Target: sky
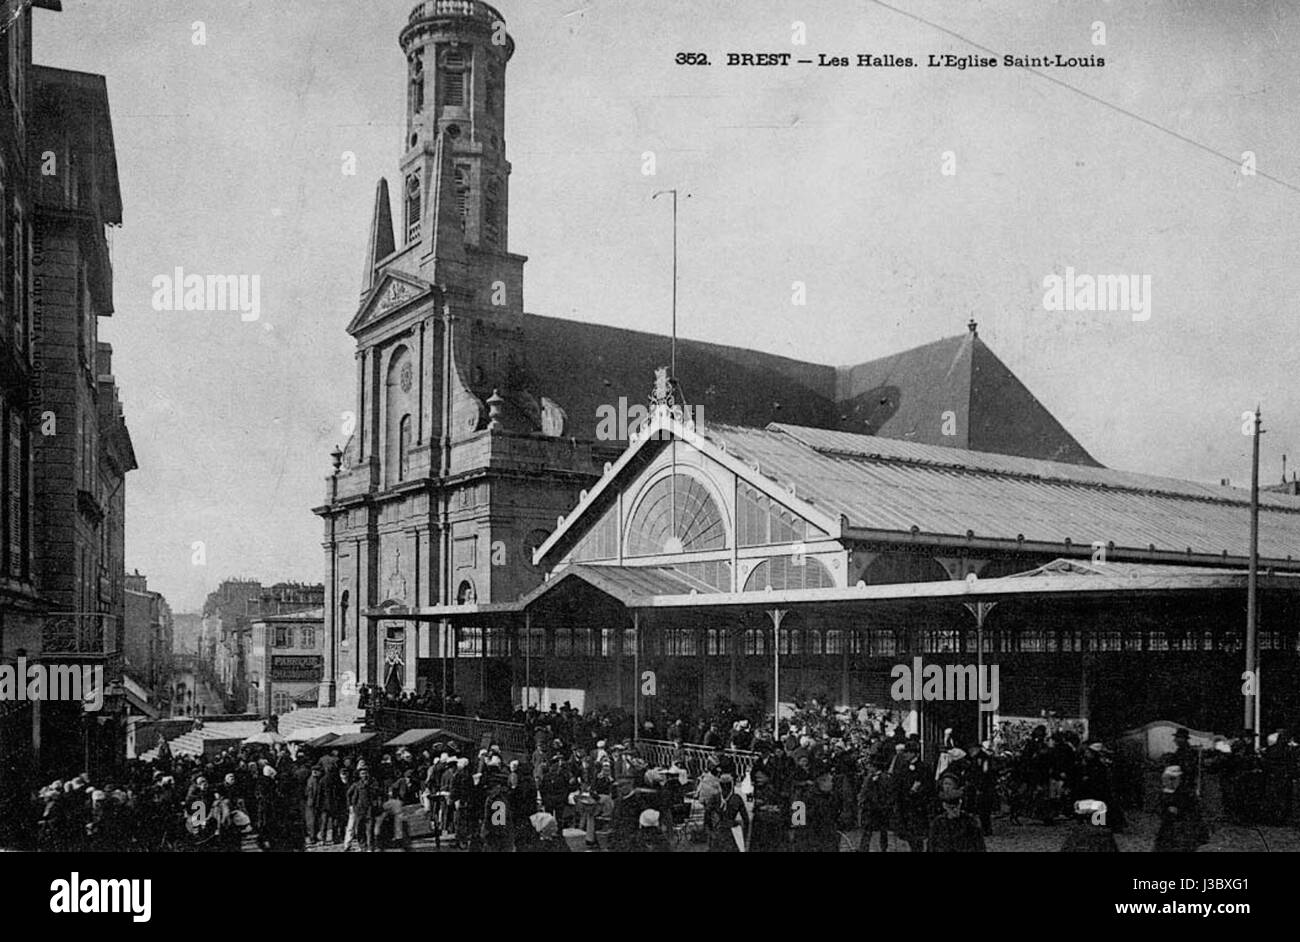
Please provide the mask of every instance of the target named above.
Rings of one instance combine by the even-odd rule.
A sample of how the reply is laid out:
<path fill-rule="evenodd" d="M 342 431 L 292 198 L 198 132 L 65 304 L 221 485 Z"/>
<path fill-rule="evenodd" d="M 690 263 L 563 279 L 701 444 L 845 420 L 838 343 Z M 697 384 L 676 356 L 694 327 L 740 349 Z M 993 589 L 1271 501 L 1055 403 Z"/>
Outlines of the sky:
<path fill-rule="evenodd" d="M 506 76 L 506 150 L 511 163 L 510 250 L 526 255 L 525 309 L 539 314 L 666 333 L 670 315 L 671 225 L 661 188 L 691 193 L 680 205 L 680 334 L 835 365 L 853 364 L 965 331 L 967 321 L 1092 455 L 1108 466 L 1203 481 L 1249 483 L 1250 439 L 1242 434 L 1242 412 L 1262 404 L 1264 482 L 1279 478 L 1283 452 L 1300 465 L 1300 397 L 1295 303 L 1300 285 L 1300 122 L 1300 9 L 1278 2 L 875 0 L 499 0 L 517 49 Z M 354 345 L 344 328 L 356 310 L 375 181 L 395 178 L 404 129 L 405 63 L 396 40 L 413 0 L 63 0 L 64 12 L 34 11 L 35 62 L 107 76 L 125 221 L 111 233 L 116 313 L 102 320 L 140 467 L 127 478 L 127 561 L 180 611 L 195 610 L 224 577 L 323 581 L 322 521 L 314 515 L 355 389 Z M 259 275 L 262 314 L 154 311 L 152 280 L 179 267 L 190 273 Z M 1045 310 L 1044 277 L 1082 273 L 1150 276 L 1151 315 Z M 888 53 L 917 60 L 918 68 L 726 68 L 727 52 L 794 52 L 796 59 Z M 1002 55 L 1050 56 L 1105 57 L 1103 68 L 1003 68 Z M 928 55 L 997 55 L 997 69 L 927 68 Z M 707 52 L 710 67 L 675 65 L 677 52 Z M 806 305 L 792 304 L 794 282 L 806 285 Z M 1243 152 L 1254 153 L 1256 174 L 1243 170 Z"/>

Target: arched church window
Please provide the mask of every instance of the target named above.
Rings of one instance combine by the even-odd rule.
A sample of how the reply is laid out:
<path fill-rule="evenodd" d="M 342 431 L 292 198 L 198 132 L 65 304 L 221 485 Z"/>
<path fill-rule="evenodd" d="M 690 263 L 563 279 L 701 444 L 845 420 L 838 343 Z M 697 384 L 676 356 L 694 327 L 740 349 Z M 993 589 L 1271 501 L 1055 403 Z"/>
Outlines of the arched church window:
<path fill-rule="evenodd" d="M 724 548 L 726 544 L 726 530 L 721 512 L 705 486 L 695 478 L 681 473 L 662 478 L 649 487 L 638 504 L 628 531 L 628 554 L 633 556 L 705 551 Z"/>
<path fill-rule="evenodd" d="M 406 184 L 406 218 L 405 222 L 408 242 L 414 241 L 420 237 L 421 205 L 421 188 L 418 174 L 412 174 L 407 177 Z"/>
<path fill-rule="evenodd" d="M 413 443 L 409 416 L 413 414 L 416 402 L 414 391 L 414 366 L 410 350 L 404 345 L 399 345 L 393 351 L 389 359 L 385 386 L 382 396 L 384 414 L 382 445 L 384 482 L 390 484 L 403 480 L 406 476 L 407 451 Z"/>
<path fill-rule="evenodd" d="M 340 627 L 340 640 L 345 643 L 348 639 L 348 622 L 347 620 L 350 596 L 349 590 L 345 590 L 341 595 L 339 604 L 340 612 L 339 629 Z"/>
<path fill-rule="evenodd" d="M 399 426 L 399 472 L 398 479 L 404 482 L 409 476 L 409 466 L 410 450 L 412 443 L 412 422 L 411 415 L 407 414 L 402 417 Z"/>

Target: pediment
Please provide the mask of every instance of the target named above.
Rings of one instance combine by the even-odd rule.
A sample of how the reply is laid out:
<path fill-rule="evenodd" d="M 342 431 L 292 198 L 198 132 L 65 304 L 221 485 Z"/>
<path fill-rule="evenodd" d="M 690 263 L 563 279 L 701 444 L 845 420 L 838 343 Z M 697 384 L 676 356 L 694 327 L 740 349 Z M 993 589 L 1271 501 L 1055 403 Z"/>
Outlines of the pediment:
<path fill-rule="evenodd" d="M 346 329 L 350 334 L 389 318 L 409 307 L 419 304 L 435 294 L 437 290 L 434 285 L 417 277 L 402 273 L 385 271 L 373 289 L 365 295 L 356 316 Z"/>

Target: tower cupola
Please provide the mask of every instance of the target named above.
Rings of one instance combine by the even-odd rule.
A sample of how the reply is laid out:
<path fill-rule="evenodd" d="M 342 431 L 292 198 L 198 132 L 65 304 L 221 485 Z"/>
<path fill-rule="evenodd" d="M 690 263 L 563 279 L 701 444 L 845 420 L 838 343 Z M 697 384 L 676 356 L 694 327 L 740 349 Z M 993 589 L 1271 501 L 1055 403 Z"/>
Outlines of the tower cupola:
<path fill-rule="evenodd" d="M 450 149 L 456 203 L 466 244 L 482 251 L 505 253 L 507 245 L 509 163 L 506 159 L 504 129 L 506 68 L 515 48 L 500 12 L 479 0 L 425 0 L 415 7 L 399 39 L 407 60 L 408 86 L 406 137 L 402 165 L 400 242 L 405 245 L 420 241 L 427 201 L 437 197 L 429 191 L 436 183 L 435 147 L 441 136 Z"/>

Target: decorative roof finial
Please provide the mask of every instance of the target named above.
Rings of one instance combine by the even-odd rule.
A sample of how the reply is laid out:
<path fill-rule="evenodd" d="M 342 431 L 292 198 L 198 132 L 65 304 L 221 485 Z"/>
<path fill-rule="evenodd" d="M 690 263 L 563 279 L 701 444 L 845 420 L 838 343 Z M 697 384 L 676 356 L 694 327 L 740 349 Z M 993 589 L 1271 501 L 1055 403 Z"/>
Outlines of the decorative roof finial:
<path fill-rule="evenodd" d="M 972 336 L 977 336 L 977 323 L 972 316 L 967 325 L 968 329 Z"/>
<path fill-rule="evenodd" d="M 660 367 L 655 370 L 655 380 L 650 399 L 651 417 L 662 414 L 679 421 L 682 419 L 682 410 L 675 394 L 675 382 L 670 378 L 666 367 Z"/>

